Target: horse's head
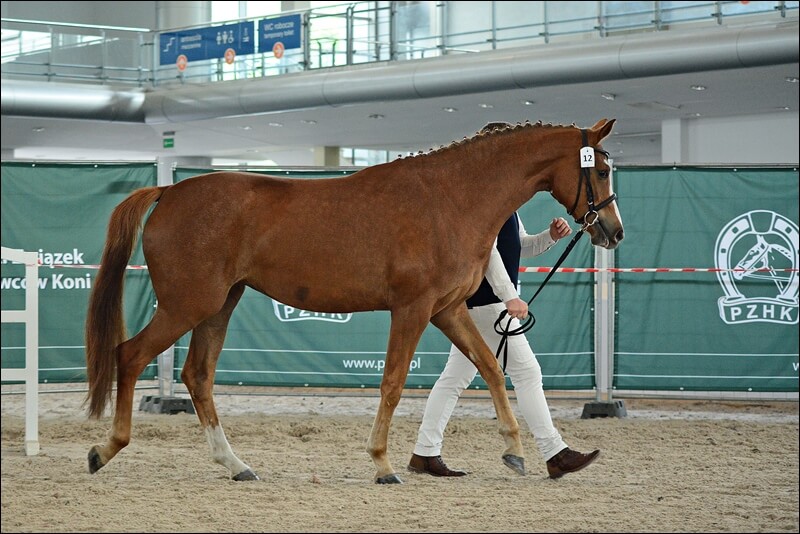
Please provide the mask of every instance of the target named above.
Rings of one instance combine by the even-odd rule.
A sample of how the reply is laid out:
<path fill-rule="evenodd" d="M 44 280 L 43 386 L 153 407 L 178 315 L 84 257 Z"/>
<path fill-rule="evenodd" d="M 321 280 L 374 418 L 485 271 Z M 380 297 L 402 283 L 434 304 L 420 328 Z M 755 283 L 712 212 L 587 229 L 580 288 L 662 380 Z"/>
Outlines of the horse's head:
<path fill-rule="evenodd" d="M 600 144 L 610 133 L 616 119 L 602 119 L 589 129 L 577 129 L 575 133 L 575 144 L 570 143 L 569 152 L 564 164 L 560 166 L 553 183 L 551 193 L 568 210 L 568 214 L 590 234 L 592 244 L 613 250 L 624 237 L 623 226 L 612 185 L 612 170 L 608 162 L 609 154 L 603 150 Z"/>

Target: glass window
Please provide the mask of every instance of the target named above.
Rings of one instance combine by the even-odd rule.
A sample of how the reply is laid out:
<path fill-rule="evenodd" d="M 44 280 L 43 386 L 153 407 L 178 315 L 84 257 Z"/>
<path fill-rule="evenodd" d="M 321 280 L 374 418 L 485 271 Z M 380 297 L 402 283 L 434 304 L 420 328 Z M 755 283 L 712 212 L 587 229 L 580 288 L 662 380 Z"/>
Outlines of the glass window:
<path fill-rule="evenodd" d="M 211 22 L 220 22 L 234 20 L 240 18 L 239 11 L 239 6 L 240 2 L 236 1 L 211 1 Z"/>
<path fill-rule="evenodd" d="M 608 30 L 614 30 L 650 27 L 655 19 L 655 2 L 617 1 L 609 1 L 601 3 L 607 31 Z"/>
<path fill-rule="evenodd" d="M 13 61 L 19 56 L 30 53 L 49 50 L 51 47 L 51 37 L 50 33 L 12 30 L 2 29 L 2 63 Z"/>

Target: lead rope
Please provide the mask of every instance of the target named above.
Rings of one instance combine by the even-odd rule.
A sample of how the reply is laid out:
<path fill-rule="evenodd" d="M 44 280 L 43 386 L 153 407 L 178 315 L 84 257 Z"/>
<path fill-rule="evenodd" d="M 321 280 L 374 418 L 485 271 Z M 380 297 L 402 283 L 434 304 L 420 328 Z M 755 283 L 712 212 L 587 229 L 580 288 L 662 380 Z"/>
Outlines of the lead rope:
<path fill-rule="evenodd" d="M 579 202 L 581 189 L 585 180 L 586 183 L 588 210 L 578 222 L 582 225 L 538 289 L 528 302 L 529 310 L 527 318 L 515 330 L 510 330 L 511 316 L 504 326 L 500 324 L 507 315 L 507 310 L 503 310 L 494 324 L 495 332 L 501 335 L 501 339 L 494 357 L 499 358 L 501 350 L 503 354 L 503 360 L 502 369 L 504 373 L 507 365 L 508 337 L 523 334 L 532 328 L 536 320 L 530 309 L 530 305 L 565 259 L 588 227 L 596 223 L 598 219 L 598 210 L 616 200 L 615 193 L 595 207 L 593 191 L 591 185 L 590 168 L 594 166 L 594 151 L 599 150 L 588 145 L 587 133 L 585 129 L 581 129 L 582 143 L 580 154 L 581 165 L 579 177 L 578 191 L 574 205 L 568 214 L 573 214 Z M 589 150 L 589 154 L 584 152 Z"/>
<path fill-rule="evenodd" d="M 583 225 L 577 232 L 535 293 L 528 301 L 529 311 L 527 318 L 517 328 L 510 330 L 511 317 L 509 317 L 505 325 L 501 325 L 502 320 L 508 315 L 507 310 L 502 310 L 494 324 L 495 332 L 501 335 L 501 339 L 495 355 L 497 359 L 503 350 L 503 360 L 502 369 L 505 374 L 507 361 L 508 343 L 508 337 L 524 334 L 532 328 L 536 321 L 535 317 L 529 308 L 531 304 L 566 258 L 582 235 L 587 226 Z"/>

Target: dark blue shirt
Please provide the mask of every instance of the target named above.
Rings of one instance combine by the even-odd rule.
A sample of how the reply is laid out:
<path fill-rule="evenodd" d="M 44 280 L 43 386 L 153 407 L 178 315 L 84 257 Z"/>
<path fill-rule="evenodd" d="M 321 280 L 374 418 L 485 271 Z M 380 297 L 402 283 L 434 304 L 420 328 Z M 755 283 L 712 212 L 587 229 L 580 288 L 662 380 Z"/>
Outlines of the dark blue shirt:
<path fill-rule="evenodd" d="M 496 246 L 511 281 L 516 288 L 518 284 L 519 269 L 521 256 L 521 244 L 519 230 L 518 216 L 516 212 L 504 223 L 498 235 Z M 466 302 L 469 308 L 502 302 L 494 293 L 488 280 L 484 277 L 478 289 Z"/>

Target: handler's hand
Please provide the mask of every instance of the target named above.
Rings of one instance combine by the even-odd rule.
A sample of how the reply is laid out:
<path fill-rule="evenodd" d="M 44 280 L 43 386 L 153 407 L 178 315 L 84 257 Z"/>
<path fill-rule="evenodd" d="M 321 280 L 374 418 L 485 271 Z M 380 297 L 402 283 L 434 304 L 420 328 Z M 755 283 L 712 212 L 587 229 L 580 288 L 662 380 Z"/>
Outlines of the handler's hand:
<path fill-rule="evenodd" d="M 571 234 L 572 230 L 567 222 L 564 218 L 559 217 L 553 219 L 550 224 L 549 231 L 551 238 L 556 241 Z"/>
<path fill-rule="evenodd" d="M 514 298 L 505 302 L 506 307 L 508 315 L 512 317 L 515 317 L 520 320 L 524 320 L 528 314 L 528 304 L 524 301 L 518 298 Z"/>

